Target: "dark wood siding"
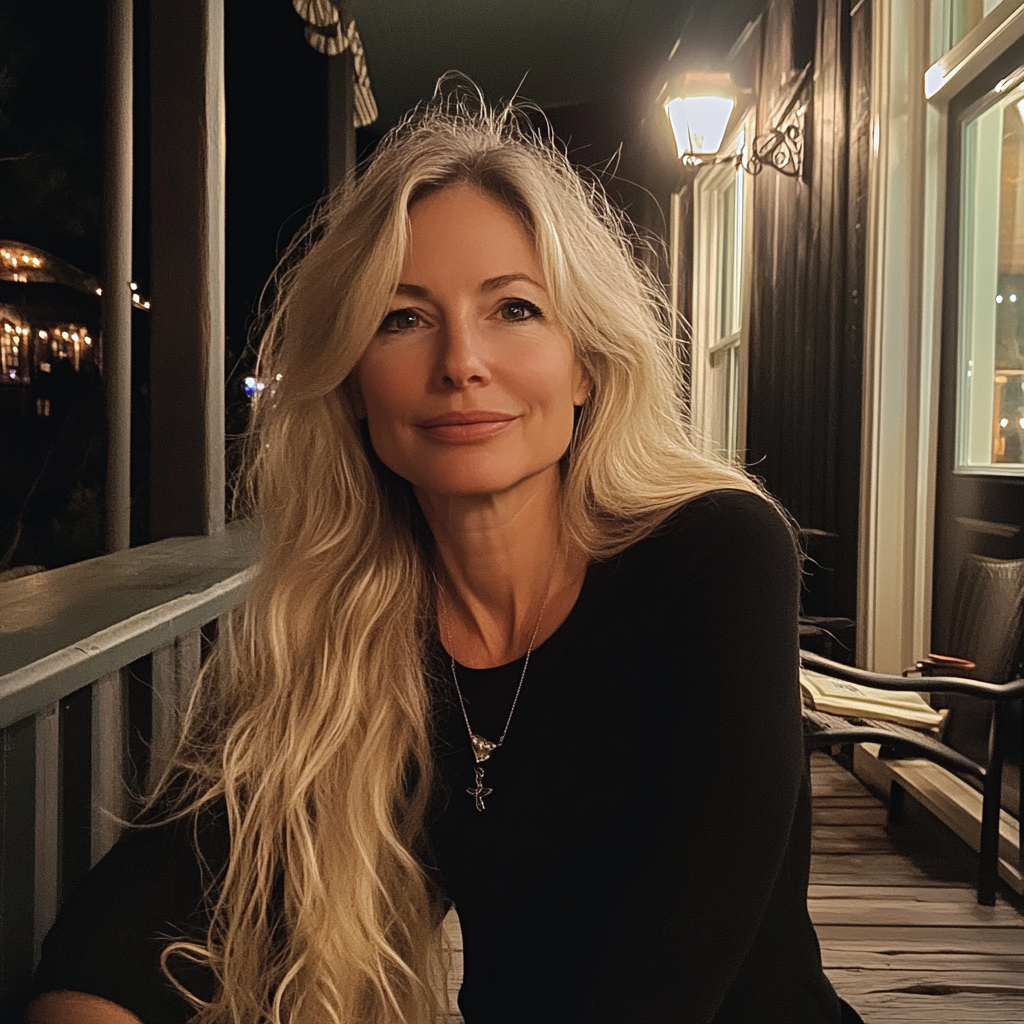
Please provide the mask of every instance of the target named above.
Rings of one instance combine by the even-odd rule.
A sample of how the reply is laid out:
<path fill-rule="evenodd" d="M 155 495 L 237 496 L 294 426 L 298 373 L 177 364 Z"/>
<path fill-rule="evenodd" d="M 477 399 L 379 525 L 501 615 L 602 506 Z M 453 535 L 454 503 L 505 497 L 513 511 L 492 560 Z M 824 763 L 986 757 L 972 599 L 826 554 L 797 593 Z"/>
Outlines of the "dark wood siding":
<path fill-rule="evenodd" d="M 850 62 L 848 100 L 848 158 L 846 254 L 845 331 L 839 362 L 840 381 L 846 382 L 839 392 L 838 414 L 840 426 L 836 436 L 836 462 L 841 468 L 836 481 L 836 531 L 841 539 L 836 554 L 835 600 L 844 613 L 854 617 L 857 601 L 857 573 L 863 394 L 863 355 L 866 326 L 865 305 L 869 175 L 871 147 L 871 63 L 872 17 L 871 0 L 854 1 L 850 19 Z"/>
<path fill-rule="evenodd" d="M 870 0 L 850 6 L 849 0 L 773 0 L 762 18 L 763 45 L 758 87 L 758 132 L 771 127 L 790 100 L 806 106 L 804 168 L 801 179 L 784 177 L 766 169 L 755 184 L 747 440 L 748 464 L 803 527 L 836 535 L 825 587 L 818 590 L 817 614 L 855 615 L 863 339 L 862 307 L 869 119 Z M 807 27 L 816 28 L 811 49 Z"/>

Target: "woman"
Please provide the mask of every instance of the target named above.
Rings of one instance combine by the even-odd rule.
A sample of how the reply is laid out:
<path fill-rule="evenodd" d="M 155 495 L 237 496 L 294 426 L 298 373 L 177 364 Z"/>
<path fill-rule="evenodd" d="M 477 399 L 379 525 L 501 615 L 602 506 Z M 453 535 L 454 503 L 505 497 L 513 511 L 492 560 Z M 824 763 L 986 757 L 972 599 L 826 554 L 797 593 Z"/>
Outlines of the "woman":
<path fill-rule="evenodd" d="M 203 673 L 177 756 L 156 800 L 162 824 L 130 832 L 69 902 L 47 941 L 32 1021 L 158 1021 L 431 1022 L 443 997 L 439 923 L 453 901 L 463 929 L 466 975 L 459 1002 L 467 1023 L 528 1022 L 841 1021 L 843 1011 L 824 974 L 806 907 L 810 812 L 797 687 L 798 560 L 788 525 L 745 474 L 697 450 L 682 428 L 679 357 L 664 327 L 658 290 L 633 259 L 629 242 L 599 190 L 582 182 L 562 155 L 521 131 L 512 112 L 473 114 L 455 103 L 426 110 L 391 133 L 361 178 L 335 200 L 306 255 L 287 272 L 260 354 L 260 377 L 279 382 L 258 400 L 249 446 L 250 493 L 263 536 L 259 578 Z"/>

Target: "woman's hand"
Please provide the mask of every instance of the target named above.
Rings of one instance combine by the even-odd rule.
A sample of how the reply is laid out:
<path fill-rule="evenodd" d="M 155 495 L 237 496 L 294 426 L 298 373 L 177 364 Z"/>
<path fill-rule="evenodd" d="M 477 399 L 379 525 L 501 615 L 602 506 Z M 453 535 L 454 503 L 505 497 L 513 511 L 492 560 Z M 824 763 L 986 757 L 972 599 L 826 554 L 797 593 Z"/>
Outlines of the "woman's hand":
<path fill-rule="evenodd" d="M 27 1015 L 27 1024 L 141 1024 L 139 1018 L 119 1005 L 97 996 L 78 992 L 64 991 L 44 994 L 30 1005 Z"/>

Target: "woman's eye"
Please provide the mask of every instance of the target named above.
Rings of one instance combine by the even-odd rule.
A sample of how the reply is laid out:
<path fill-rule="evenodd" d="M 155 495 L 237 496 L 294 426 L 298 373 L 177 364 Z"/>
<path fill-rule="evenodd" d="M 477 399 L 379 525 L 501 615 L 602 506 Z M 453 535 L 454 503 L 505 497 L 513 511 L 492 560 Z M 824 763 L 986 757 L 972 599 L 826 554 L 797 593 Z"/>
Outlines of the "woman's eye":
<path fill-rule="evenodd" d="M 415 328 L 419 325 L 419 317 L 412 309 L 402 309 L 393 311 L 386 315 L 379 329 L 382 333 L 398 333 Z"/>
<path fill-rule="evenodd" d="M 517 299 L 509 299 L 502 304 L 500 311 L 501 318 L 507 321 L 523 321 L 542 316 L 542 311 L 534 304 L 525 300 Z"/>

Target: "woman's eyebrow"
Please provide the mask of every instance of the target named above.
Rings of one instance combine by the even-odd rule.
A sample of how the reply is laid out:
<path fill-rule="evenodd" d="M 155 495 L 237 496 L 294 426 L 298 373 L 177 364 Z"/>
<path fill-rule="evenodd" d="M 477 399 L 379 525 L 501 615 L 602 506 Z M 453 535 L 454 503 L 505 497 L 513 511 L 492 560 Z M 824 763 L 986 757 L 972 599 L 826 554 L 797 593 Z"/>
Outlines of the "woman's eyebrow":
<path fill-rule="evenodd" d="M 525 273 L 512 273 L 486 279 L 481 286 L 481 291 L 490 291 L 501 288 L 514 282 L 520 281 L 524 281 L 543 291 L 547 291 L 545 287 Z"/>
<path fill-rule="evenodd" d="M 525 273 L 511 273 L 486 279 L 481 283 L 480 290 L 486 292 L 496 290 L 515 282 L 524 281 L 543 291 L 547 291 L 545 287 Z M 431 298 L 431 291 L 424 286 L 408 283 L 399 283 L 396 288 L 396 295 L 400 295 L 419 298 Z"/>
<path fill-rule="evenodd" d="M 403 283 L 398 283 L 396 290 L 396 295 L 403 295 L 421 298 L 430 298 L 430 293 L 429 289 L 419 285 Z"/>

